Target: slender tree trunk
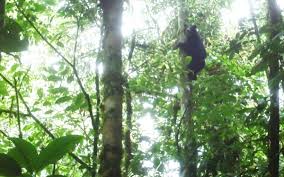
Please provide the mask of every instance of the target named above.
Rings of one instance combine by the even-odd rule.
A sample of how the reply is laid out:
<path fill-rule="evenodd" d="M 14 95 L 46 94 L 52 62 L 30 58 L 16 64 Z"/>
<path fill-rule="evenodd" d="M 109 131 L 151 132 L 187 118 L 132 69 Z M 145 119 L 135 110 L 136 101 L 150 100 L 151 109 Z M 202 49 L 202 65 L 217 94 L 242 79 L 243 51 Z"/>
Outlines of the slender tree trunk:
<path fill-rule="evenodd" d="M 103 148 L 101 156 L 101 160 L 100 173 L 102 177 L 121 177 L 121 167 L 120 169 L 122 154 L 122 112 L 123 90 L 122 86 L 123 82 L 122 75 L 122 56 L 121 52 L 122 46 L 122 41 L 121 26 L 123 6 L 123 0 L 101 0 L 100 2 L 103 14 L 104 37 L 103 42 L 104 67 L 104 71 L 102 79 L 103 87 L 103 104 L 102 109 L 103 125 L 103 129 L 102 133 L 103 137 Z"/>
<path fill-rule="evenodd" d="M 5 0 L 0 0 L 0 30 L 4 27 L 4 23 L 5 11 Z M 2 60 L 1 50 L 0 53 L 0 64 Z"/>
<path fill-rule="evenodd" d="M 193 108 L 192 99 L 192 88 L 193 90 L 192 84 L 188 79 L 188 73 L 187 75 L 188 70 L 186 61 L 184 56 L 181 53 L 180 57 L 182 61 L 182 65 L 184 66 L 184 71 L 181 75 L 180 77 L 181 89 L 182 94 L 181 103 L 182 121 L 184 122 L 184 126 L 183 131 L 185 131 L 185 141 L 183 145 L 183 149 L 179 152 L 182 153 L 178 156 L 182 158 L 181 161 L 181 175 L 184 177 L 196 177 L 197 175 L 197 151 L 196 140 L 194 136 L 194 126 L 192 118 L 192 106 Z M 179 21 L 178 26 L 179 24 L 179 30 L 177 31 L 181 32 L 184 31 L 185 26 L 186 26 L 189 13 L 185 7 L 186 7 L 185 1 L 183 0 L 179 0 Z M 184 38 L 183 34 L 180 38 Z"/>
<path fill-rule="evenodd" d="M 4 22 L 5 12 L 5 0 L 0 0 L 0 29 L 4 26 Z"/>
<path fill-rule="evenodd" d="M 132 150 L 131 134 L 132 128 L 132 117 L 133 113 L 132 104 L 132 96 L 131 91 L 129 87 L 128 76 L 125 76 L 126 79 L 125 84 L 125 90 L 126 110 L 127 114 L 126 121 L 126 127 L 124 140 L 125 146 L 125 159 L 124 163 L 125 171 L 123 176 L 126 177 L 127 177 L 129 172 L 131 161 L 132 157 L 133 159 Z M 136 44 L 136 37 L 134 33 L 133 35 L 130 48 L 128 55 L 128 69 L 131 64 L 131 62 Z"/>
<path fill-rule="evenodd" d="M 279 83 L 272 83 L 271 81 L 276 77 L 279 72 L 279 61 L 280 57 L 279 54 L 274 51 L 273 50 L 269 56 L 269 65 L 268 78 L 270 93 L 270 115 L 268 135 L 269 137 L 269 149 L 268 158 L 269 162 L 268 166 L 268 170 L 271 177 L 279 177 L 279 155 L 280 151 L 279 146 L 279 121 L 280 117 L 279 112 Z M 280 31 L 279 26 L 282 20 L 281 13 L 279 9 L 275 0 L 267 0 L 268 8 L 268 20 L 271 27 L 270 36 L 270 40 L 279 41 L 279 39 L 273 39 Z"/>
<path fill-rule="evenodd" d="M 132 121 L 132 112 L 133 114 L 132 107 L 132 98 L 131 91 L 130 91 L 128 82 L 127 80 L 126 87 L 126 105 L 127 113 L 126 124 L 125 139 L 125 174 L 124 176 L 126 177 L 128 175 L 129 171 L 130 164 L 132 157 L 132 144 L 131 139 Z"/>

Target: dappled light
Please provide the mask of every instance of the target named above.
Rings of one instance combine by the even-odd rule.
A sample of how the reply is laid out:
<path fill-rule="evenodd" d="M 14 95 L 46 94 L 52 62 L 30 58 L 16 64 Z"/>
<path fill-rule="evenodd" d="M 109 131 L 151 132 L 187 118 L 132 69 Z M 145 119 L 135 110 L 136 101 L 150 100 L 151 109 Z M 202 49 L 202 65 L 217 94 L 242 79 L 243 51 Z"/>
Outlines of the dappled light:
<path fill-rule="evenodd" d="M 213 1 L 191 0 L 132 0 L 98 1 L 86 0 L 82 1 L 66 0 L 34 0 L 26 1 L 0 0 L 0 176 L 7 177 L 15 176 L 22 177 L 162 177 L 265 176 L 278 177 L 284 174 L 284 121 L 284 61 L 284 0 L 217 0 Z"/>

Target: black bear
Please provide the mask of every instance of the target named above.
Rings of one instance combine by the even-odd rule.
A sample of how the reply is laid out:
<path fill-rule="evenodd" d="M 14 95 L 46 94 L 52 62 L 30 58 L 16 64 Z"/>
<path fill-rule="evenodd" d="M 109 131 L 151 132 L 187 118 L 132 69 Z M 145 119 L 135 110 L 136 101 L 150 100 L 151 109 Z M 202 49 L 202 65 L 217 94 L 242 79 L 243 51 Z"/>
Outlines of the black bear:
<path fill-rule="evenodd" d="M 195 80 L 197 79 L 197 75 L 205 66 L 206 51 L 200 36 L 199 33 L 198 33 L 195 25 L 194 25 L 189 28 L 185 28 L 185 38 L 184 42 L 179 42 L 174 46 L 174 50 L 175 49 L 179 48 L 182 54 L 186 56 L 190 56 L 192 57 L 192 61 L 188 64 L 188 69 L 190 70 L 188 74 L 189 81 L 190 80 Z"/>

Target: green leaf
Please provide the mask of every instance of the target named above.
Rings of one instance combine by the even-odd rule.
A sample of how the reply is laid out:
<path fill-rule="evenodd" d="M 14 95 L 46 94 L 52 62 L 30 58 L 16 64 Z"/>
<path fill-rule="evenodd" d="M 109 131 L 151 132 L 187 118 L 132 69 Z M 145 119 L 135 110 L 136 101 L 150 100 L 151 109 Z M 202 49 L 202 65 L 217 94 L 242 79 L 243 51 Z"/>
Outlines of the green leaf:
<path fill-rule="evenodd" d="M 50 175 L 48 176 L 46 177 L 65 177 L 67 176 L 59 175 Z"/>
<path fill-rule="evenodd" d="M 43 4 L 35 3 L 34 6 L 34 10 L 38 12 L 41 12 L 45 10 L 46 8 Z"/>
<path fill-rule="evenodd" d="M 13 64 L 10 70 L 11 73 L 15 72 L 20 66 L 19 64 Z"/>
<path fill-rule="evenodd" d="M 51 76 L 48 76 L 47 80 L 50 81 L 57 82 L 55 81 L 59 81 L 62 79 L 60 77 L 53 75 L 49 75 Z"/>
<path fill-rule="evenodd" d="M 53 113 L 53 110 L 49 110 L 44 113 L 45 114 L 49 114 Z"/>
<path fill-rule="evenodd" d="M 257 63 L 256 64 L 252 69 L 251 71 L 251 75 L 253 75 L 259 72 L 265 71 L 268 66 L 268 64 L 267 60 L 261 59 L 263 60 L 261 60 Z"/>
<path fill-rule="evenodd" d="M 33 176 L 27 173 L 26 173 L 21 176 L 22 177 L 33 177 Z"/>
<path fill-rule="evenodd" d="M 4 71 L 6 68 L 4 66 L 0 66 L 0 71 Z"/>
<path fill-rule="evenodd" d="M 69 96 L 64 96 L 62 97 L 61 97 L 55 101 L 56 104 L 60 104 L 71 100 L 73 98 Z"/>
<path fill-rule="evenodd" d="M 63 43 L 59 41 L 58 43 L 57 41 L 57 45 L 60 47 L 64 48 L 64 44 Z"/>
<path fill-rule="evenodd" d="M 42 98 L 44 95 L 43 89 L 41 88 L 37 90 L 37 94 L 39 98 Z"/>
<path fill-rule="evenodd" d="M 67 78 L 67 82 L 70 83 L 75 80 L 74 79 L 73 75 L 72 74 L 71 76 L 70 76 Z"/>
<path fill-rule="evenodd" d="M 39 159 L 38 163 L 39 165 L 38 170 L 39 170 L 47 166 L 47 165 L 56 163 L 59 160 L 65 155 L 69 152 L 72 151 L 81 140 L 82 138 L 82 136 L 74 135 L 69 135 L 55 139 L 45 148 L 41 151 L 39 155 Z"/>
<path fill-rule="evenodd" d="M 85 94 L 81 93 L 76 96 L 74 104 L 77 105 L 81 106 L 85 101 L 84 95 Z"/>
<path fill-rule="evenodd" d="M 53 94 L 59 94 L 57 93 L 63 94 L 68 93 L 68 88 L 64 87 L 57 87 L 59 88 L 55 88 L 49 89 L 49 92 Z"/>
<path fill-rule="evenodd" d="M 73 100 L 72 104 L 65 109 L 67 111 L 75 111 L 79 109 L 80 108 L 82 108 L 84 103 L 85 103 L 85 99 L 83 93 L 81 93 L 77 95 Z"/>
<path fill-rule="evenodd" d="M 0 176 L 20 176 L 22 172 L 21 173 L 21 168 L 17 162 L 16 160 L 15 160 L 11 157 L 5 154 L 1 153 L 0 154 Z"/>
<path fill-rule="evenodd" d="M 0 94 L 1 96 L 5 96 L 8 95 L 7 87 L 5 82 L 4 81 L 0 81 Z"/>
<path fill-rule="evenodd" d="M 24 167 L 31 173 L 36 170 L 36 166 L 38 158 L 38 155 L 35 147 L 30 143 L 29 142 L 19 138 L 10 138 L 10 140 L 14 143 L 15 147 L 14 149 L 10 150 L 9 154 L 15 159 Z"/>
<path fill-rule="evenodd" d="M 55 5 L 56 3 L 56 1 L 54 0 L 44 0 L 43 2 L 48 5 Z"/>

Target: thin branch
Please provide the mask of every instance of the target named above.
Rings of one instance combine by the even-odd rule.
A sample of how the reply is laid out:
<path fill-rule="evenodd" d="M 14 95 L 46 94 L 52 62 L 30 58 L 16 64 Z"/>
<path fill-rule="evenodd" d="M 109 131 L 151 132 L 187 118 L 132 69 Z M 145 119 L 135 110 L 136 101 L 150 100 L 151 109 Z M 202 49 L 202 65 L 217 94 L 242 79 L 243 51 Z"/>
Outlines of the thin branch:
<path fill-rule="evenodd" d="M 248 0 L 249 4 L 249 7 L 252 20 L 254 26 L 255 34 L 257 38 L 258 43 L 260 44 L 261 42 L 261 40 L 258 26 L 256 20 L 255 14 L 253 8 L 252 1 L 250 0 Z"/>
<path fill-rule="evenodd" d="M 20 100 L 21 100 L 25 107 L 28 113 L 28 117 L 29 116 L 43 129 L 46 134 L 53 139 L 55 139 L 55 137 L 41 121 L 35 116 L 34 116 L 26 102 L 23 97 L 21 93 L 19 91 L 18 94 Z M 69 155 L 85 168 L 89 171 L 92 171 L 91 167 L 74 154 L 73 153 L 69 153 Z M 3 79 L 6 82 L 12 87 L 14 88 L 15 87 L 5 76 L 0 73 L 0 75 Z M 11 113 L 11 111 L 3 110 L 2 111 L 6 112 Z M 1 113 L 1 109 L 0 111 Z"/>
<path fill-rule="evenodd" d="M 4 131 L 0 130 L 0 132 L 4 137 L 9 138 L 9 137 Z"/>
<path fill-rule="evenodd" d="M 77 44 L 78 32 L 80 27 L 79 25 L 79 21 L 77 21 L 77 31 L 74 49 L 73 54 L 74 52 L 73 57 L 73 63 L 74 64 L 70 65 L 73 69 L 73 72 L 77 80 L 77 82 L 79 85 L 80 89 L 82 92 L 84 96 L 88 106 L 88 112 L 89 112 L 92 123 L 93 129 L 95 126 L 95 119 L 93 113 L 91 99 L 84 86 L 79 76 L 76 66 L 76 56 Z"/>
<path fill-rule="evenodd" d="M 21 138 L 22 140 L 23 136 L 21 128 L 20 112 L 19 103 L 19 98 L 18 93 L 17 82 L 15 78 L 14 79 L 14 86 L 16 87 L 14 87 L 16 98 L 16 106 L 17 110 L 16 115 L 18 127 L 19 134 L 19 138 Z"/>
<path fill-rule="evenodd" d="M 41 124 L 41 121 L 34 116 L 26 102 L 23 97 L 21 93 L 19 93 L 19 97 L 22 102 L 24 105 L 30 117 L 45 131 L 43 132 L 46 132 L 53 140 L 55 137 L 48 129 L 42 122 Z"/>
<path fill-rule="evenodd" d="M 22 63 L 19 56 L 12 53 L 6 52 L 4 52 L 5 54 L 11 56 L 17 60 L 18 60 L 18 61 L 21 65 Z"/>
<path fill-rule="evenodd" d="M 91 100 L 89 95 L 86 91 L 80 79 L 77 71 L 75 66 L 55 47 L 51 44 L 48 40 L 38 29 L 35 25 L 23 11 L 20 7 L 17 2 L 14 1 L 19 11 L 24 17 L 32 27 L 38 34 L 42 39 L 45 42 L 69 65 L 71 66 L 76 77 L 81 90 L 83 93 L 87 102 L 88 108 L 92 122 L 93 127 L 94 125 L 94 118 L 92 110 Z M 55 138 L 53 134 L 33 115 L 30 110 L 28 106 L 24 100 L 21 94 L 19 94 L 20 98 L 24 104 L 27 110 L 30 115 L 40 126 L 50 137 L 54 139 Z M 92 169 L 84 162 L 78 157 L 72 153 L 69 153 L 75 160 L 83 166 L 90 171 L 92 171 Z"/>
<path fill-rule="evenodd" d="M 14 88 L 14 87 L 13 83 L 8 80 L 2 73 L 0 73 L 0 77 L 13 88 Z"/>
<path fill-rule="evenodd" d="M 62 59 L 71 66 L 72 66 L 72 63 L 57 49 L 54 45 L 49 42 L 47 38 L 43 35 L 35 25 L 24 12 L 16 1 L 14 0 L 14 4 L 15 3 L 18 10 L 24 17 L 27 21 L 38 34 L 42 39 L 44 41 L 49 45 L 47 46 L 50 46 Z"/>
<path fill-rule="evenodd" d="M 92 104 L 90 96 L 87 92 L 82 82 L 82 81 L 79 76 L 78 71 L 76 67 L 76 55 L 77 51 L 78 39 L 80 27 L 80 21 L 81 20 L 77 19 L 77 30 L 75 40 L 75 42 L 73 54 L 73 64 L 69 66 L 71 66 L 73 70 L 73 74 L 74 74 L 77 80 L 77 82 L 79 85 L 80 89 L 84 96 L 87 103 L 88 109 L 89 114 L 91 119 L 93 129 L 96 129 L 96 125 L 95 118 L 93 112 Z M 91 172 L 93 177 L 97 176 L 96 175 L 96 169 L 92 169 L 92 171 Z M 97 146 L 97 141 L 95 141 L 96 138 L 95 137 L 97 135 L 94 135 L 94 140 L 93 144 L 95 150 L 95 146 Z M 93 163 L 96 163 L 96 160 L 97 156 L 94 156 L 94 151 L 93 154 L 93 158 L 92 156 Z"/>
<path fill-rule="evenodd" d="M 16 116 L 17 114 L 17 112 L 12 110 L 0 109 L 0 115 L 4 113 L 7 114 Z M 31 116 L 28 114 L 24 114 L 26 113 L 19 112 L 20 115 L 26 117 Z"/>
<path fill-rule="evenodd" d="M 133 56 L 134 51 L 136 44 L 136 36 L 134 33 L 131 41 L 131 43 L 130 50 L 128 56 L 128 60 L 131 64 L 131 60 Z"/>
<path fill-rule="evenodd" d="M 160 36 L 160 30 L 159 25 L 157 21 L 153 16 L 150 9 L 148 4 L 146 4 L 147 13 L 148 13 L 151 19 L 155 25 L 155 26 L 157 30 L 158 36 Z"/>
<path fill-rule="evenodd" d="M 23 103 L 30 117 L 43 129 L 45 133 L 49 135 L 52 139 L 55 139 L 56 138 L 48 129 L 38 118 L 34 116 L 26 102 L 21 94 L 19 92 L 19 97 Z M 91 171 L 91 169 L 88 164 L 87 164 L 74 154 L 73 153 L 69 153 L 69 155 L 85 168 L 90 171 Z"/>
<path fill-rule="evenodd" d="M 11 105 L 10 105 L 10 111 L 12 111 L 14 105 L 14 98 L 12 96 Z M 9 117 L 12 117 L 12 113 L 11 112 L 9 112 Z M 17 114 L 14 114 L 14 116 Z M 16 113 L 16 112 L 15 112 Z"/>
<path fill-rule="evenodd" d="M 92 123 L 92 126 L 95 127 L 95 120 L 92 108 L 92 104 L 91 99 L 84 86 L 83 85 L 83 84 L 80 78 L 77 70 L 75 65 L 73 65 L 73 72 L 76 78 L 79 85 L 80 89 L 82 92 L 84 96 L 87 103 L 88 108 L 88 112 L 89 112 Z"/>
<path fill-rule="evenodd" d="M 30 66 L 29 68 L 25 73 L 25 74 L 22 78 L 21 80 L 18 88 L 19 88 L 18 91 L 19 93 L 20 91 L 21 90 L 24 79 L 26 78 L 31 68 Z"/>
<path fill-rule="evenodd" d="M 93 172 L 92 177 L 95 177 L 96 175 L 97 167 L 98 167 L 97 163 L 98 149 L 99 134 L 100 118 L 100 109 L 101 103 L 100 90 L 100 86 L 99 67 L 99 59 L 97 56 L 96 62 L 95 73 L 95 77 L 96 95 L 96 114 L 94 131 L 93 154 Z M 99 50 L 98 53 L 101 54 L 102 45 L 103 41 L 103 27 L 102 25 L 100 29 L 101 35 L 99 46 Z"/>
<path fill-rule="evenodd" d="M 77 26 L 75 38 L 75 41 L 73 53 L 73 66 L 77 65 L 76 64 L 76 56 L 78 43 L 78 39 L 80 27 L 80 19 L 77 18 L 76 21 L 77 19 Z"/>
<path fill-rule="evenodd" d="M 86 91 L 79 77 L 76 67 L 64 56 L 60 53 L 58 49 L 56 49 L 38 29 L 34 24 L 22 10 L 16 2 L 14 1 L 19 11 L 25 18 L 28 22 L 34 29 L 39 35 L 42 39 L 44 41 L 62 58 L 67 64 L 71 66 L 76 77 L 81 90 L 83 93 L 87 102 L 89 113 L 90 111 L 90 116 L 92 120 L 92 124 L 94 125 L 94 118 L 92 110 L 91 100 L 89 95 Z M 77 46 L 77 42 L 76 41 L 76 46 Z M 74 49 L 76 50 L 77 47 Z M 76 52 L 75 50 L 74 53 Z"/>

